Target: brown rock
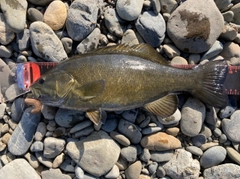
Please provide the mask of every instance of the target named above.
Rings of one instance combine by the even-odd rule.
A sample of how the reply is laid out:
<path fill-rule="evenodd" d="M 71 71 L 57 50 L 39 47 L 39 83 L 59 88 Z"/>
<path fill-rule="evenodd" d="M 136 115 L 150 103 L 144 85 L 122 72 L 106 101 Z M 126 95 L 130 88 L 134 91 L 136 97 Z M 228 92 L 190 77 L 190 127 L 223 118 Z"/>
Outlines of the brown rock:
<path fill-rule="evenodd" d="M 64 25 L 67 17 L 67 9 L 65 5 L 62 1 L 53 1 L 47 8 L 44 14 L 44 22 L 50 26 L 53 30 L 57 30 L 61 29 Z"/>
<path fill-rule="evenodd" d="M 125 170 L 125 174 L 127 179 L 138 179 L 140 175 L 142 167 L 142 165 L 140 161 L 136 161 L 136 162 L 132 164 Z"/>
<path fill-rule="evenodd" d="M 146 175 L 142 175 L 142 174 L 137 178 L 140 179 L 151 179 L 151 177 Z"/>
<path fill-rule="evenodd" d="M 180 148 L 181 146 L 181 142 L 176 138 L 163 132 L 158 132 L 158 133 L 151 135 L 143 137 L 141 141 L 141 145 L 145 148 L 148 148 L 150 150 L 163 151 L 173 149 Z"/>

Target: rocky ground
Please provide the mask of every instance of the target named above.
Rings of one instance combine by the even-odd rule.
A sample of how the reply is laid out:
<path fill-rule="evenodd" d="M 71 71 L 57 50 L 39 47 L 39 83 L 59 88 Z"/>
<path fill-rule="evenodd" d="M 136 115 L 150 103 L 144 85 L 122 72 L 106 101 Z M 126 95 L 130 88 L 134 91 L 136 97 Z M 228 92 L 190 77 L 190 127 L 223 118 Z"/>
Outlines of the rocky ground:
<path fill-rule="evenodd" d="M 231 65 L 240 65 L 240 0 L 203 0 L 199 1 L 191 0 L 184 1 L 164 0 L 73 0 L 66 1 L 40 0 L 2 0 L 0 18 L 0 83 L 2 91 L 1 102 L 3 97 L 11 101 L 0 104 L 0 179 L 12 179 L 19 178 L 29 179 L 48 178 L 69 179 L 117 178 L 138 179 L 158 178 L 165 179 L 193 179 L 240 178 L 240 151 L 239 147 L 240 139 L 240 113 L 238 101 L 238 97 L 230 95 L 228 105 L 223 109 L 218 109 L 204 104 L 197 99 L 186 94 L 179 94 L 179 109 L 171 116 L 164 119 L 151 114 L 141 109 L 134 109 L 127 111 L 105 113 L 104 124 L 96 126 L 86 117 L 84 112 L 61 109 L 55 107 L 43 106 L 41 113 L 31 114 L 32 107 L 25 104 L 24 95 L 17 97 L 20 93 L 14 80 L 14 69 L 17 63 L 32 61 L 60 62 L 76 54 L 80 54 L 106 45 L 123 44 L 133 45 L 141 43 L 148 43 L 173 64 L 197 64 L 224 58 Z"/>

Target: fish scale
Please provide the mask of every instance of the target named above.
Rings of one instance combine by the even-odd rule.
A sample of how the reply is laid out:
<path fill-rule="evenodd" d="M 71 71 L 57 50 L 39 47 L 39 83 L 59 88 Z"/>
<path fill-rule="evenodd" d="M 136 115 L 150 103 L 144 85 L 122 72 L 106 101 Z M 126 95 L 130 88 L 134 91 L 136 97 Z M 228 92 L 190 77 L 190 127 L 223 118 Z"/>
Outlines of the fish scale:
<path fill-rule="evenodd" d="M 29 86 L 35 81 L 42 75 L 54 67 L 59 63 L 56 62 L 28 62 L 24 63 L 18 64 L 17 71 L 18 85 L 22 90 L 28 91 L 29 90 Z M 224 83 L 225 93 L 229 95 L 240 95 L 240 83 L 236 82 L 240 80 L 240 66 L 228 66 L 228 73 L 226 79 Z M 179 68 L 186 69 L 190 69 L 194 67 L 196 65 L 173 65 L 174 67 Z"/>

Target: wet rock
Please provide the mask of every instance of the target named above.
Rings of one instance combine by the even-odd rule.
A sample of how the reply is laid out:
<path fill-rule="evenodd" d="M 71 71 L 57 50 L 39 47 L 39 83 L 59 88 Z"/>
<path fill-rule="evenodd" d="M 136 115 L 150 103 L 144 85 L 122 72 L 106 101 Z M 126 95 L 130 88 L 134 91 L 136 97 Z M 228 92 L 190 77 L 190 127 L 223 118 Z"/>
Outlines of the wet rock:
<path fill-rule="evenodd" d="M 143 137 L 141 141 L 141 145 L 145 148 L 148 148 L 149 150 L 162 151 L 173 149 L 177 149 L 177 148 L 181 147 L 181 142 L 176 138 L 172 136 L 162 132 L 158 132 L 158 133 Z"/>
<path fill-rule="evenodd" d="M 216 40 L 221 33 L 223 28 L 224 22 L 223 18 L 221 14 L 213 1 L 210 2 L 206 0 L 197 3 L 193 0 L 188 0 L 181 4 L 171 15 L 168 21 L 167 30 L 168 35 L 177 47 L 181 50 L 188 53 L 201 53 L 209 50 Z M 198 28 L 194 28 L 197 26 Z"/>
<path fill-rule="evenodd" d="M 96 1 L 94 0 L 75 0 L 71 5 L 68 11 L 68 13 L 66 23 L 67 32 L 72 39 L 76 41 L 81 41 L 87 37 L 94 29 L 96 27 L 98 12 L 102 2 L 101 0 Z"/>
<path fill-rule="evenodd" d="M 82 168 L 87 172 L 93 175 L 98 177 L 107 173 L 114 165 L 117 161 L 120 153 L 120 149 L 118 145 L 108 136 L 108 134 L 101 130 L 97 132 L 94 132 L 86 138 L 77 142 L 69 142 L 67 145 L 66 149 L 71 158 Z"/>
<path fill-rule="evenodd" d="M 14 32 L 18 33 L 24 30 L 26 18 L 26 13 L 28 4 L 26 0 L 14 0 L 10 1 L 6 0 L 4 0 L 0 2 L 2 12 L 4 13 L 4 18 L 5 16 L 6 21 L 11 28 Z"/>
<path fill-rule="evenodd" d="M 36 131 L 37 126 L 40 121 L 41 117 L 41 114 L 39 113 L 35 114 L 31 113 L 32 108 L 27 108 L 24 112 L 20 121 L 17 127 L 14 131 L 8 143 L 8 150 L 13 154 L 18 156 L 21 155 L 25 154 L 29 148 L 33 140 L 34 135 Z"/>
<path fill-rule="evenodd" d="M 154 47 L 158 47 L 163 41 L 165 36 L 166 26 L 165 22 L 161 14 L 156 15 L 153 11 L 145 11 L 144 13 L 139 16 L 135 24 L 137 30 L 145 41 L 145 42 Z M 156 23 L 157 22 L 159 23 Z"/>
<path fill-rule="evenodd" d="M 172 178 L 173 179 L 187 178 L 198 179 L 200 172 L 200 165 L 198 161 L 198 160 L 192 158 L 192 157 L 191 153 L 186 151 L 183 149 L 176 149 L 174 155 L 171 160 L 162 166 L 165 170 L 166 171 L 166 175 Z"/>
<path fill-rule="evenodd" d="M 30 37 L 33 50 L 34 53 L 39 57 L 51 62 L 57 62 L 67 59 L 67 55 L 64 50 L 63 46 L 61 42 L 50 27 L 46 24 L 42 22 L 38 21 L 31 23 L 29 30 L 30 28 Z"/>

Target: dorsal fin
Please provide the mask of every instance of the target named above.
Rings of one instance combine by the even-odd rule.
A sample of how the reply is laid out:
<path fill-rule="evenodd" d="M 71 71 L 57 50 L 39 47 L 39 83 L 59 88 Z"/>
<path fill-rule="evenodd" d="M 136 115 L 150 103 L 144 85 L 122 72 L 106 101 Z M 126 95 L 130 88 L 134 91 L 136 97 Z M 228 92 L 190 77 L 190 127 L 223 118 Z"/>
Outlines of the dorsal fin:
<path fill-rule="evenodd" d="M 169 64 L 154 48 L 147 44 L 141 43 L 142 44 L 135 45 L 130 47 L 130 46 L 122 44 L 120 45 L 111 46 L 100 48 L 89 52 L 96 54 L 96 53 L 103 54 L 114 54 L 118 53 L 135 56 L 148 60 L 153 61 L 151 62 L 157 63 L 163 65 L 167 65 Z"/>

